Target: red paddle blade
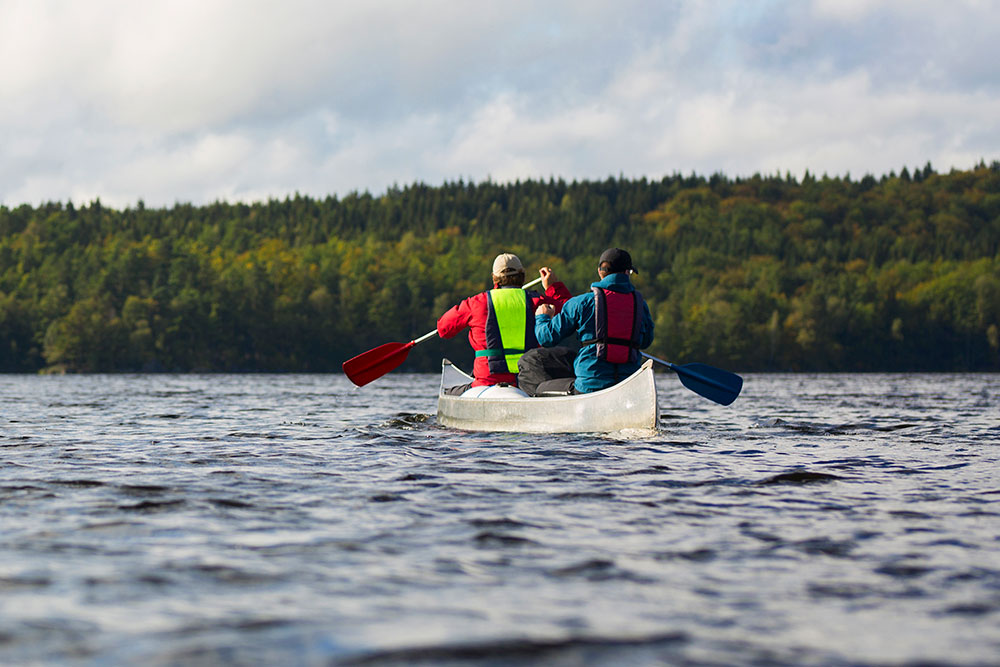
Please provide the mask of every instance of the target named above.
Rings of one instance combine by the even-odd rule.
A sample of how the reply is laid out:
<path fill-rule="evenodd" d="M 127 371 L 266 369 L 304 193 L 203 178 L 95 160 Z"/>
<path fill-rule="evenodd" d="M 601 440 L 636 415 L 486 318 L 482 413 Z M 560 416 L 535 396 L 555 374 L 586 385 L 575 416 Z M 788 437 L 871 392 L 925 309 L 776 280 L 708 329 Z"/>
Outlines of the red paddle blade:
<path fill-rule="evenodd" d="M 354 384 L 362 386 L 378 378 L 395 369 L 405 361 L 409 350 L 416 343 L 412 341 L 408 343 L 387 343 L 358 355 L 342 364 L 343 371 Z"/>

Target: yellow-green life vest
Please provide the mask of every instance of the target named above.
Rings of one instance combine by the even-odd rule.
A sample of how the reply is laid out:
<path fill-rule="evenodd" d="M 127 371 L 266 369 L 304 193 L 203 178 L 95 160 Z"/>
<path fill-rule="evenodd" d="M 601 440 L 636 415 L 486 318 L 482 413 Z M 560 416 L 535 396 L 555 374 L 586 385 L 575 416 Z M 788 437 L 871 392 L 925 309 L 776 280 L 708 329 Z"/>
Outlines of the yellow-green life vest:
<path fill-rule="evenodd" d="M 518 373 L 517 361 L 526 350 L 537 346 L 534 331 L 534 317 L 531 311 L 532 303 L 525 291 L 519 288 L 499 288 L 491 290 L 487 293 L 487 306 L 488 310 L 485 331 L 487 349 L 476 351 L 476 357 L 484 356 L 488 358 L 489 369 L 491 373 Z"/>

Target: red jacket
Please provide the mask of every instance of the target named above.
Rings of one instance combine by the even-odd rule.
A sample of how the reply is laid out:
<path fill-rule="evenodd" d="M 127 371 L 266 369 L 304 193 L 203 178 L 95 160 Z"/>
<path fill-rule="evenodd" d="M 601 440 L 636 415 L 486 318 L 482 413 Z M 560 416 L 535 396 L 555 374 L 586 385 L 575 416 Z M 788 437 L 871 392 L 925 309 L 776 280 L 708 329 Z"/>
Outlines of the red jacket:
<path fill-rule="evenodd" d="M 482 292 L 464 300 L 441 316 L 437 323 L 437 330 L 440 338 L 452 338 L 467 327 L 469 328 L 468 341 L 475 351 L 487 349 L 485 328 L 488 315 L 487 292 Z M 528 289 L 527 295 L 532 301 L 531 313 L 541 304 L 552 304 L 558 313 L 563 305 L 572 295 L 561 281 L 550 284 L 544 295 Z M 510 373 L 490 373 L 487 357 L 476 357 L 473 366 L 474 386 L 494 385 L 500 383 L 517 384 L 517 375 Z M 527 325 L 533 328 L 535 324 L 531 321 Z"/>

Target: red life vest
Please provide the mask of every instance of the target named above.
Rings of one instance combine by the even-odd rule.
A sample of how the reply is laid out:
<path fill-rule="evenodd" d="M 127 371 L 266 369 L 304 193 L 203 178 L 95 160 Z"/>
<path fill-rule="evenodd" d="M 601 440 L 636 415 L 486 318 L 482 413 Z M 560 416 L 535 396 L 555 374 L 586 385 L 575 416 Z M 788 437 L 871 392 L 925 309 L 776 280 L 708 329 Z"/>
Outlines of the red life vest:
<path fill-rule="evenodd" d="M 596 353 L 598 359 L 612 363 L 635 363 L 640 356 L 638 351 L 640 330 L 642 298 L 636 291 L 625 293 L 593 287 L 595 299 L 595 340 L 587 342 L 596 344 Z"/>

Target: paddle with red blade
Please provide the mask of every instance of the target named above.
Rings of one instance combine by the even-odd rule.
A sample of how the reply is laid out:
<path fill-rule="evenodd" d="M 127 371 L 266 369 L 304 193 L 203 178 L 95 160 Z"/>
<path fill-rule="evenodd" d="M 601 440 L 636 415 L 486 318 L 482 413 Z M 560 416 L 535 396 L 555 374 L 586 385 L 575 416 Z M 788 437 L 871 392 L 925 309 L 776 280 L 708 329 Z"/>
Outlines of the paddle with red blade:
<path fill-rule="evenodd" d="M 342 363 L 343 371 L 354 384 L 360 387 L 390 372 L 402 364 L 406 359 L 410 349 L 416 345 L 437 335 L 436 329 L 420 337 L 405 343 L 387 343 L 362 353 Z M 524 290 L 541 282 L 542 277 L 523 285 Z"/>

